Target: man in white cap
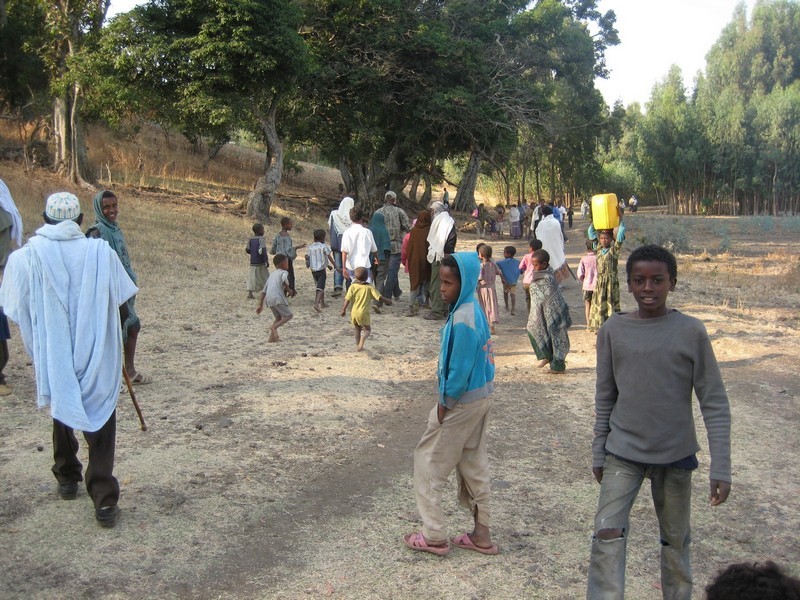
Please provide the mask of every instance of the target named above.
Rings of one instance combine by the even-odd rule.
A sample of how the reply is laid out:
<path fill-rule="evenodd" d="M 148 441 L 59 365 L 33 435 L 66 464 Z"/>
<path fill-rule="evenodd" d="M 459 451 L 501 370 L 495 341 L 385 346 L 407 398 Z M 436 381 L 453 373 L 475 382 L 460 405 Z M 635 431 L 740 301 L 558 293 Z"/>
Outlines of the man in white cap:
<path fill-rule="evenodd" d="M 16 242 L 17 248 L 22 246 L 23 227 L 20 213 L 15 204 L 9 190 L 4 181 L 0 180 L 0 273 L 4 270 L 10 253 L 12 240 Z M 12 393 L 12 388 L 7 385 L 3 371 L 9 359 L 8 344 L 10 337 L 10 332 L 6 315 L 0 306 L 0 396 L 5 396 Z"/>
<path fill-rule="evenodd" d="M 121 310 L 125 311 L 125 302 L 138 291 L 116 254 L 104 240 L 85 237 L 80 228 L 83 216 L 77 196 L 61 191 L 48 197 L 44 214 L 45 223 L 24 247 L 10 255 L 0 293 L 0 302 L 9 318 L 18 324 L 24 345 L 34 364 L 39 408 L 49 405 L 53 423 L 54 472 L 61 498 L 68 500 L 76 497 L 82 476 L 82 465 L 77 457 L 78 445 L 74 430 L 84 431 L 89 459 L 85 476 L 87 493 L 92 498 L 98 523 L 105 528 L 115 526 L 119 513 L 119 484 L 113 474 L 116 426 L 115 411 L 121 383 L 122 365 Z"/>
<path fill-rule="evenodd" d="M 411 223 L 404 210 L 396 206 L 397 196 L 394 191 L 386 191 L 383 207 L 376 211 L 384 216 L 386 227 L 389 233 L 391 247 L 387 274 L 384 281 L 376 281 L 376 288 L 385 296 L 397 300 L 401 294 L 398 278 L 401 261 L 402 240 L 406 232 L 411 231 Z"/>

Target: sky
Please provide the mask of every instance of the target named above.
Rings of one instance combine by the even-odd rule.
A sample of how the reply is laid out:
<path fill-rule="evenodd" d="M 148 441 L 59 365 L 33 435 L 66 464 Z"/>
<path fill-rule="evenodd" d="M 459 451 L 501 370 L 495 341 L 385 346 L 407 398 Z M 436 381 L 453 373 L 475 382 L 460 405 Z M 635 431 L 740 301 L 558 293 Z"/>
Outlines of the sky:
<path fill-rule="evenodd" d="M 697 71 L 705 68 L 705 56 L 719 37 L 723 29 L 731 20 L 735 8 L 742 0 L 599 0 L 599 8 L 603 13 L 613 9 L 617 17 L 616 26 L 621 43 L 607 50 L 606 61 L 611 76 L 607 79 L 598 79 L 595 84 L 611 107 L 618 98 L 626 106 L 637 101 L 644 108 L 654 85 L 665 78 L 671 65 L 676 64 L 681 68 L 687 89 L 691 88 Z M 108 16 L 129 10 L 142 0 L 112 0 Z M 756 0 L 745 0 L 749 17 Z"/>
<path fill-rule="evenodd" d="M 687 89 L 692 87 L 696 73 L 705 68 L 705 57 L 727 24 L 731 22 L 736 6 L 743 0 L 599 0 L 599 8 L 602 13 L 613 10 L 617 16 L 616 26 L 621 44 L 606 50 L 606 63 L 611 75 L 608 79 L 597 79 L 595 83 L 610 107 L 619 98 L 626 106 L 637 101 L 644 107 L 655 84 L 663 80 L 673 64 L 680 66 Z M 746 0 L 748 21 L 756 0 Z"/>

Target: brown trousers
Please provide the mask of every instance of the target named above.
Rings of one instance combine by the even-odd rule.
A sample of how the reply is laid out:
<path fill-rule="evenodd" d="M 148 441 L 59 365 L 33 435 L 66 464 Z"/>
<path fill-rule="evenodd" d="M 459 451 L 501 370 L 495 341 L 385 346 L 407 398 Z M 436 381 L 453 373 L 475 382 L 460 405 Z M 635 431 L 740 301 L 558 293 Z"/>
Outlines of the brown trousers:
<path fill-rule="evenodd" d="M 85 476 L 87 492 L 92 499 L 96 509 L 107 506 L 112 506 L 118 503 L 120 488 L 117 480 L 113 475 L 115 449 L 116 421 L 115 410 L 101 429 L 95 432 L 83 432 L 88 448 L 89 460 Z M 54 463 L 52 471 L 59 483 L 77 482 L 82 480 L 82 464 L 77 456 L 78 444 L 73 429 L 53 418 L 53 441 Z"/>
<path fill-rule="evenodd" d="M 414 482 L 417 505 L 423 524 L 422 532 L 427 541 L 435 544 L 447 541 L 443 512 L 441 504 L 443 490 L 452 471 L 456 469 L 460 504 L 471 511 L 481 525 L 489 526 L 490 475 L 486 442 L 486 433 L 490 398 L 486 398 L 466 404 L 457 403 L 455 407 L 446 411 L 443 423 L 438 423 L 437 406 L 430 413 L 426 431 L 414 451 Z"/>

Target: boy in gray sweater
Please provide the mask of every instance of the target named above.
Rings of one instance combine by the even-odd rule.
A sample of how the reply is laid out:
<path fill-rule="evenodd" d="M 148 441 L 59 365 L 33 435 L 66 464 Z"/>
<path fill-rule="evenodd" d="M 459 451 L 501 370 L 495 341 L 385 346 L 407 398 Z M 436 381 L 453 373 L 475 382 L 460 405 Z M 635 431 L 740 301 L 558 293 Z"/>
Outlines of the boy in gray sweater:
<path fill-rule="evenodd" d="M 710 505 L 724 504 L 731 490 L 730 439 L 730 410 L 727 395 L 706 329 L 700 321 L 667 307 L 666 302 L 677 281 L 677 266 L 673 254 L 657 245 L 640 247 L 631 253 L 626 266 L 628 287 L 639 307 L 634 313 L 614 313 L 599 331 L 597 341 L 596 418 L 593 446 L 593 474 L 601 486 L 590 560 L 587 599 L 623 599 L 629 514 L 644 479 L 649 478 L 661 536 L 661 583 L 664 598 L 690 600 L 692 591 L 690 556 L 690 522 L 691 472 L 699 465 L 695 453 L 700 450 L 695 433 L 692 409 L 692 391 L 696 393 L 708 436 L 710 455 Z"/>

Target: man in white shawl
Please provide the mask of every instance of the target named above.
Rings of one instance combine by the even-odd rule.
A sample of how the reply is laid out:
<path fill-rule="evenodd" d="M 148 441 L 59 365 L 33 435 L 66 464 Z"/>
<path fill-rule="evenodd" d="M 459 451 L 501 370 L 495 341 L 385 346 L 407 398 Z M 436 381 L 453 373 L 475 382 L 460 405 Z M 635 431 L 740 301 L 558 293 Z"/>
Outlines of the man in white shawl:
<path fill-rule="evenodd" d="M 342 268 L 342 260 L 341 243 L 343 234 L 352 224 L 350 212 L 354 207 L 354 199 L 346 195 L 341 201 L 338 208 L 330 213 L 328 225 L 329 225 L 330 245 L 333 253 L 335 266 L 334 277 L 334 289 L 332 293 L 332 297 L 339 297 L 342 293 L 344 285 L 344 278 Z"/>
<path fill-rule="evenodd" d="M 429 244 L 428 261 L 431 265 L 431 277 L 429 290 L 431 295 L 430 304 L 431 310 L 422 317 L 428 320 L 441 320 L 445 318 L 450 307 L 441 299 L 439 271 L 442 259 L 455 251 L 457 236 L 455 222 L 442 201 L 434 201 L 430 207 L 433 217 L 427 240 Z"/>
<path fill-rule="evenodd" d="M 0 272 L 4 268 L 11 250 L 11 244 L 12 238 L 18 247 L 22 246 L 23 229 L 21 216 L 5 183 L 0 178 Z M 6 316 L 0 307 L 0 396 L 6 396 L 12 393 L 12 388 L 7 385 L 3 371 L 9 359 L 8 342 L 10 338 L 10 332 Z"/>
<path fill-rule="evenodd" d="M 116 254 L 104 240 L 85 237 L 80 228 L 82 217 L 79 200 L 74 195 L 62 192 L 49 196 L 44 213 L 46 223 L 26 245 L 9 257 L 0 294 L 0 302 L 9 318 L 18 324 L 24 345 L 34 364 L 39 407 L 49 406 L 53 420 L 54 472 L 62 499 L 75 499 L 82 476 L 82 465 L 77 457 L 78 443 L 73 430 L 82 430 L 88 447 L 89 462 L 85 474 L 87 494 L 93 499 L 96 520 L 104 527 L 113 527 L 119 514 L 119 484 L 113 474 L 116 426 L 115 411 L 121 383 L 122 357 L 121 306 L 138 291 Z"/>
<path fill-rule="evenodd" d="M 553 269 L 556 280 L 559 283 L 569 276 L 569 268 L 566 260 L 564 244 L 564 237 L 562 231 L 562 225 L 554 216 L 553 211 L 553 207 L 545 206 L 541 208 L 543 216 L 536 230 L 536 236 L 542 243 L 542 248 L 547 251 L 550 256 L 550 265 Z"/>

